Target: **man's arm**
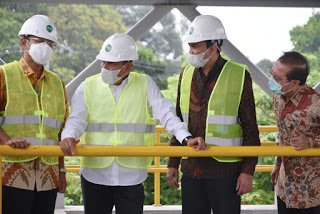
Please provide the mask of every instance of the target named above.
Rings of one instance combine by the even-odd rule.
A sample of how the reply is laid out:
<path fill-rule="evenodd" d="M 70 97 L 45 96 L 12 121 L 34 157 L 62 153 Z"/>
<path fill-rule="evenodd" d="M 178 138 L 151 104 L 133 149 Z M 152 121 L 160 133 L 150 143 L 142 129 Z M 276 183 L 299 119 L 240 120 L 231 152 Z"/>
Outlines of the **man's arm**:
<path fill-rule="evenodd" d="M 74 147 L 80 140 L 78 139 L 84 132 L 87 126 L 88 109 L 84 100 L 84 88 L 85 82 L 82 82 L 75 92 L 72 99 L 71 106 L 71 113 L 67 120 L 66 119 L 66 124 L 61 137 L 62 141 L 59 142 L 60 147 L 65 154 L 68 155 L 74 155 Z"/>
<path fill-rule="evenodd" d="M 239 117 L 243 131 L 243 146 L 260 146 L 259 132 L 257 123 L 256 118 L 256 114 L 254 97 L 252 87 L 252 80 L 250 74 L 246 71 L 245 75 L 245 79 L 242 96 L 239 108 Z M 245 157 L 243 161 L 241 172 L 248 174 L 253 176 L 258 159 L 257 157 Z"/>
<path fill-rule="evenodd" d="M 250 75 L 247 71 L 245 74 L 245 80 L 241 99 L 239 109 L 239 117 L 243 131 L 243 146 L 260 146 L 259 132 L 256 120 L 256 116 L 255 105 L 252 87 L 252 80 Z M 258 157 L 244 157 L 242 166 L 241 173 L 238 179 L 237 184 L 236 190 L 238 191 L 238 196 L 252 191 L 253 176 L 255 169 L 255 167 L 258 161 Z"/>

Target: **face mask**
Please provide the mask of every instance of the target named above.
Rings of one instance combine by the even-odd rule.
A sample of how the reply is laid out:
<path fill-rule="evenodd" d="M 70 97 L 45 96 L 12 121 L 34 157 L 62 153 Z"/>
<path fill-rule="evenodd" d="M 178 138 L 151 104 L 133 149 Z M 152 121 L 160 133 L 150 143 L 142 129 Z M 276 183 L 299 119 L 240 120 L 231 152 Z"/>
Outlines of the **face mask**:
<path fill-rule="evenodd" d="M 272 76 L 271 79 L 269 81 L 268 86 L 271 91 L 275 94 L 277 94 L 284 95 L 292 90 L 292 88 L 289 90 L 285 92 L 282 92 L 281 90 L 283 86 L 277 82 L 276 81 Z M 287 83 L 284 86 L 290 83 L 291 81 Z"/>
<path fill-rule="evenodd" d="M 43 65 L 49 62 L 50 58 L 51 58 L 53 53 L 53 49 L 45 42 L 41 42 L 43 43 L 31 44 L 30 42 L 31 46 L 28 52 L 29 52 L 29 54 L 35 63 L 42 65 Z"/>
<path fill-rule="evenodd" d="M 187 59 L 189 64 L 193 67 L 197 68 L 202 67 L 207 63 L 211 56 L 211 54 L 207 59 L 203 59 L 204 56 L 209 49 L 206 50 L 206 51 L 196 55 L 192 54 L 189 53 Z"/>
<path fill-rule="evenodd" d="M 119 69 L 115 70 L 110 70 L 103 68 L 101 70 L 101 77 L 103 81 L 107 84 L 113 84 L 119 81 L 122 77 L 118 77 L 117 75 L 119 74 L 122 69 L 126 64 L 124 66 Z"/>

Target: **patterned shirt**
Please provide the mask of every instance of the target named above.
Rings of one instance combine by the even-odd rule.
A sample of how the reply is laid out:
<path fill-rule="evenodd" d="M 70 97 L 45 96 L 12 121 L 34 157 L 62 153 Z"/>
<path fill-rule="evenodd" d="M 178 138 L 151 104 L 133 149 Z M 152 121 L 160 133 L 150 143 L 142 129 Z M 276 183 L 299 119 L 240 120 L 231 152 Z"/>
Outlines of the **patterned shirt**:
<path fill-rule="evenodd" d="M 320 95 L 313 89 L 306 85 L 302 85 L 290 99 L 286 99 L 284 96 L 276 95 L 273 98 L 273 102 L 277 123 L 279 130 L 279 141 L 278 146 L 291 146 L 290 139 L 298 134 L 294 130 L 295 126 L 302 133 L 309 137 L 309 141 L 310 147 L 320 147 Z M 277 195 L 285 202 L 287 207 L 290 208 L 303 209 L 318 206 L 320 205 L 320 157 L 278 157 L 276 164 L 281 165 L 280 168 L 276 189 Z"/>
<path fill-rule="evenodd" d="M 59 165 L 48 165 L 43 162 L 40 157 L 36 159 L 31 161 L 19 163 L 2 163 L 2 185 L 23 189 L 30 190 L 34 190 L 36 185 L 37 191 L 44 191 L 59 188 Z M 41 102 L 40 104 L 42 81 L 46 75 L 46 73 L 44 69 L 41 76 L 38 80 L 35 73 L 27 63 L 23 57 L 22 57 L 19 62 L 23 72 L 24 77 L 29 78 L 30 82 L 34 88 L 38 95 L 39 103 L 41 109 Z M 0 112 L 4 113 L 7 102 L 7 97 L 5 79 L 4 71 L 0 67 Z M 64 84 L 63 85 L 65 93 L 65 98 L 66 112 L 62 129 L 69 114 L 68 108 L 67 97 Z M 60 138 L 61 130 L 59 136 Z"/>
<path fill-rule="evenodd" d="M 201 69 L 196 69 L 193 75 L 190 98 L 189 122 L 188 124 L 189 132 L 195 137 L 199 136 L 205 138 L 206 124 L 208 104 L 212 91 L 219 76 L 226 62 L 221 56 L 206 77 Z M 233 175 L 244 172 L 253 176 L 258 158 L 256 157 L 248 157 L 243 159 L 243 161 L 230 163 L 220 162 L 210 157 L 201 158 L 199 157 L 190 157 L 187 159 L 182 159 L 181 169 L 184 175 L 195 178 L 211 179 Z M 243 91 L 240 103 L 238 116 L 240 120 L 243 131 L 243 146 L 259 146 L 260 144 L 259 133 L 256 119 L 254 98 L 252 88 L 252 80 L 249 73 L 246 70 Z M 179 80 L 177 101 L 176 110 L 178 116 L 182 119 L 180 107 L 180 96 L 182 73 Z M 178 168 L 180 163 L 181 158 L 169 158 L 168 167 Z M 179 146 L 181 145 L 174 136 L 170 142 L 170 146 Z"/>

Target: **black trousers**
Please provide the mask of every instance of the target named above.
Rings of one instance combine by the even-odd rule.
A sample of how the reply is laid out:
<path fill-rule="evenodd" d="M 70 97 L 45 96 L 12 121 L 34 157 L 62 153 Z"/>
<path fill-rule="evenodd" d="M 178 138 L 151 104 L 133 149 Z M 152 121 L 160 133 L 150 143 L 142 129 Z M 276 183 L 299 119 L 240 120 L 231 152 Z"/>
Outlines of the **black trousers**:
<path fill-rule="evenodd" d="M 281 214 L 320 214 L 320 206 L 304 209 L 286 208 L 286 204 L 278 197 L 277 196 L 278 208 L 278 213 Z"/>
<path fill-rule="evenodd" d="M 143 214 L 143 207 L 145 195 L 144 194 L 144 188 L 142 184 L 135 185 L 131 186 L 108 186 L 96 184 L 92 183 L 88 181 L 81 175 L 81 180 L 82 192 L 84 204 L 85 214 L 111 214 L 112 212 L 113 206 L 115 206 L 116 214 Z"/>
<path fill-rule="evenodd" d="M 2 186 L 2 204 L 3 208 L 2 213 L 5 214 L 54 214 L 55 205 L 57 194 L 57 189 L 46 191 L 41 191 L 37 192 L 36 190 L 33 191 L 15 188 L 6 186 Z"/>
<path fill-rule="evenodd" d="M 186 176 L 182 176 L 181 182 L 182 192 L 182 214 L 210 214 L 212 209 L 214 214 L 240 214 L 240 207 L 241 201 L 240 196 L 237 195 L 236 187 L 237 181 L 239 175 L 233 175 L 235 176 L 230 176 L 219 179 L 195 179 Z"/>

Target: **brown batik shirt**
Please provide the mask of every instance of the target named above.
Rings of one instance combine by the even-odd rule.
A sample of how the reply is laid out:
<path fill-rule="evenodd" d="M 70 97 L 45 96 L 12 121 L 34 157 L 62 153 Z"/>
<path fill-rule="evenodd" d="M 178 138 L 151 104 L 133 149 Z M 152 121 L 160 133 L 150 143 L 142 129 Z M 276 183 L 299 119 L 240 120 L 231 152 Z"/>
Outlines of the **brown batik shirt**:
<path fill-rule="evenodd" d="M 203 137 L 205 140 L 205 135 L 207 114 L 209 98 L 219 76 L 226 62 L 222 57 L 219 57 L 216 63 L 207 76 L 204 75 L 201 69 L 196 69 L 193 75 L 191 90 L 189 110 L 189 121 L 188 125 L 189 131 L 194 137 Z M 181 169 L 184 175 L 194 178 L 199 178 L 212 179 L 242 173 L 246 173 L 250 175 L 254 175 L 255 168 L 258 158 L 256 157 L 251 157 L 245 158 L 240 162 L 224 163 L 226 162 L 219 162 L 213 158 L 209 157 L 190 157 L 187 159 L 183 159 L 181 165 Z M 255 105 L 252 87 L 252 80 L 249 73 L 246 70 L 244 85 L 238 114 L 243 131 L 243 146 L 260 146 L 259 132 L 256 120 Z M 180 107 L 180 100 L 181 80 L 184 72 L 181 72 L 179 80 L 177 102 L 176 107 L 177 115 L 182 119 Z M 180 163 L 181 158 L 174 157 L 176 158 L 169 158 L 168 167 L 178 168 Z M 174 136 L 170 142 L 170 146 L 181 146 Z"/>
<path fill-rule="evenodd" d="M 320 147 L 320 94 L 310 87 L 306 85 L 302 85 L 290 99 L 286 99 L 284 96 L 278 95 L 274 95 L 273 102 L 277 124 L 279 131 L 279 141 L 278 146 L 291 146 L 291 138 L 298 135 L 294 130 L 296 128 L 309 138 L 309 143 L 310 147 Z M 276 186 L 276 191 L 279 198 L 285 202 L 288 208 L 304 209 L 313 207 L 320 206 L 320 157 L 278 157 L 276 163 L 280 168 L 279 174 Z"/>

